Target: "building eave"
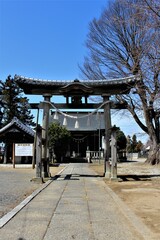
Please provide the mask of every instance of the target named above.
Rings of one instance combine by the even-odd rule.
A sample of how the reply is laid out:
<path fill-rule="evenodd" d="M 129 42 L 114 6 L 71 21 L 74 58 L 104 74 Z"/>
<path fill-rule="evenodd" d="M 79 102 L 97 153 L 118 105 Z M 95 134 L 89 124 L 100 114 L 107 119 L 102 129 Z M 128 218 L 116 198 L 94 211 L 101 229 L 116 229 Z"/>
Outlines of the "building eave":
<path fill-rule="evenodd" d="M 111 93 L 111 95 L 121 93 L 119 94 L 127 93 L 130 91 L 131 87 L 133 87 L 137 80 L 138 82 L 140 77 L 136 76 L 130 76 L 128 77 L 115 79 L 89 80 L 80 80 L 79 83 L 79 87 L 83 88 L 82 87 L 82 84 L 87 90 L 92 89 L 92 93 L 90 92 L 93 95 L 100 95 L 103 93 Z M 46 80 L 31 78 L 15 75 L 15 77 L 14 78 L 18 85 L 23 89 L 26 94 L 33 94 L 42 95 L 46 93 L 49 93 L 53 95 L 60 95 L 60 91 L 59 90 L 69 88 L 65 86 L 71 86 L 74 82 L 74 80 L 67 81 L 65 80 L 61 81 L 57 80 Z M 78 86 L 78 83 L 75 85 Z"/>
<path fill-rule="evenodd" d="M 18 118 L 14 117 L 11 122 L 7 124 L 7 125 L 0 129 L 0 136 L 3 135 L 13 127 L 15 126 L 17 127 L 22 131 L 33 137 L 34 137 L 34 133 L 35 134 L 33 130 L 29 127 L 22 123 Z"/>

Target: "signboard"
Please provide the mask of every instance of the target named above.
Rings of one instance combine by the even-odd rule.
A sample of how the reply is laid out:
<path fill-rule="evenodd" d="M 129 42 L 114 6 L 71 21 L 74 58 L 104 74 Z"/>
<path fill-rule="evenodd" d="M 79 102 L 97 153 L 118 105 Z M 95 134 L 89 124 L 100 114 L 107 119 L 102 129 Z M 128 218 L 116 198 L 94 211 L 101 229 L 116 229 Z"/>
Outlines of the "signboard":
<path fill-rule="evenodd" d="M 15 144 L 15 156 L 33 156 L 33 144 L 27 143 L 23 143 L 25 144 L 21 143 L 19 144 Z"/>

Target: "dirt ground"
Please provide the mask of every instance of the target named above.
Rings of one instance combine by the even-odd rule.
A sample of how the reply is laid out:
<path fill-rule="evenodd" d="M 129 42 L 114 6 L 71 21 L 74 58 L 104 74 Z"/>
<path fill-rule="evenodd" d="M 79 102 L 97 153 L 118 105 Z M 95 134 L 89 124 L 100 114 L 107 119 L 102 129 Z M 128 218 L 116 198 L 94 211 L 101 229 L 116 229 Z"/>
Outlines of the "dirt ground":
<path fill-rule="evenodd" d="M 118 163 L 117 170 L 117 174 L 119 181 L 112 181 L 104 180 L 109 187 L 123 200 L 136 215 L 140 217 L 143 222 L 148 226 L 152 232 L 159 236 L 160 236 L 160 166 L 152 166 L 145 163 L 145 159 L 144 159 L 121 163 Z M 104 169 L 103 165 L 95 164 L 90 165 L 98 174 L 102 174 Z"/>

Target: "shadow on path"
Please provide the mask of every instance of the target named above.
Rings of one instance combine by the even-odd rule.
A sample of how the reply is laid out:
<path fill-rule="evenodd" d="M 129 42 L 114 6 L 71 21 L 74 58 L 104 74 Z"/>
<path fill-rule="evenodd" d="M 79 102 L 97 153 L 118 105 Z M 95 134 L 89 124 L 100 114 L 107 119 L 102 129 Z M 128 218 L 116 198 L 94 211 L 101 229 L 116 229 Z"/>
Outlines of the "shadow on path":
<path fill-rule="evenodd" d="M 157 176 L 157 174 L 153 175 L 150 174 L 146 175 L 138 175 L 134 174 L 136 175 L 132 174 L 128 174 L 130 175 L 120 175 L 117 177 L 123 180 L 121 181 L 146 181 L 150 180 L 151 182 L 152 178 L 156 177 L 160 177 L 159 173 Z"/>
<path fill-rule="evenodd" d="M 102 176 L 95 174 L 96 175 L 92 174 L 94 175 L 87 174 L 89 175 L 85 174 L 60 174 L 62 175 L 57 175 L 51 178 L 52 180 L 56 180 L 62 178 L 64 179 L 62 180 L 80 180 L 78 179 L 82 177 L 89 178 L 93 178 L 102 177 Z"/>

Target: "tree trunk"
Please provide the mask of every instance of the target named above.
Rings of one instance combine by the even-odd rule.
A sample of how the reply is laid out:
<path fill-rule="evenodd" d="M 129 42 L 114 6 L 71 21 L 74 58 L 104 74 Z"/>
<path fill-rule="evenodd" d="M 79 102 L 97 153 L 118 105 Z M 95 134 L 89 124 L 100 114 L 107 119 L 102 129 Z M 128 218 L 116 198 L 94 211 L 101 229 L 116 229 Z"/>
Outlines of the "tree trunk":
<path fill-rule="evenodd" d="M 148 163 L 152 165 L 159 164 L 160 162 L 160 144 L 158 144 L 155 142 L 153 142 L 149 151 L 148 157 L 146 161 L 146 163 Z"/>

